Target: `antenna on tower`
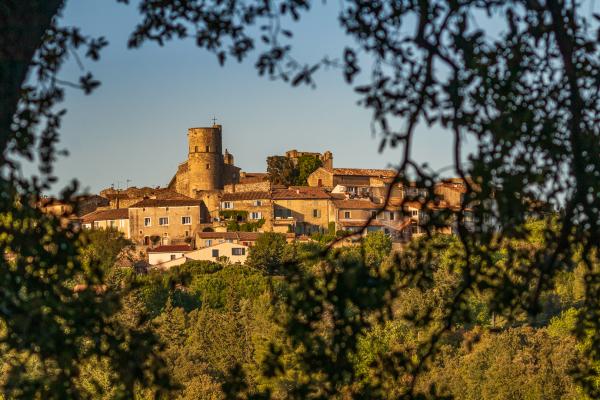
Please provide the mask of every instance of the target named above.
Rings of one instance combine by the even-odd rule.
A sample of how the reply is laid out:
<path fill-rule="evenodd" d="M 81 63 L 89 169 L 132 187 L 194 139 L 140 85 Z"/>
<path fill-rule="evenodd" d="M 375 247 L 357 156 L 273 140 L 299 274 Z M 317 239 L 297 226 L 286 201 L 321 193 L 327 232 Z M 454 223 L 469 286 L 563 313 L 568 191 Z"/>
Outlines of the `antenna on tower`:
<path fill-rule="evenodd" d="M 212 119 L 213 123 L 213 126 L 216 126 L 216 122 L 217 120 L 215 116 L 214 115 Z"/>

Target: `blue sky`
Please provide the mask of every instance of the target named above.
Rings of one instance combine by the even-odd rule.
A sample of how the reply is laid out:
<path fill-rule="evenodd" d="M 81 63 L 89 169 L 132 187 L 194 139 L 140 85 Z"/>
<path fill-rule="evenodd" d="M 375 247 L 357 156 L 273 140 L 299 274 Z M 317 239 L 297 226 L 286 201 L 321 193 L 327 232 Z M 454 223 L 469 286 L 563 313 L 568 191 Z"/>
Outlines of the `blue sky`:
<path fill-rule="evenodd" d="M 388 149 L 381 154 L 377 152 L 379 141 L 370 134 L 371 113 L 356 104 L 358 98 L 336 69 L 317 74 L 317 88 L 293 88 L 283 82 L 259 77 L 253 66 L 253 57 L 240 64 L 232 61 L 220 68 L 214 56 L 196 47 L 192 41 L 174 41 L 163 47 L 147 43 L 140 49 L 127 50 L 126 41 L 139 18 L 135 7 L 122 5 L 113 0 L 68 0 L 62 20 L 62 24 L 79 26 L 85 33 L 105 36 L 111 44 L 103 50 L 101 60 L 96 63 L 86 61 L 85 65 L 103 84 L 90 96 L 69 88 L 64 106 L 68 109 L 61 132 L 61 147 L 69 151 L 69 155 L 58 160 L 55 171 L 62 186 L 75 177 L 85 189 L 96 192 L 113 184 L 144 186 L 166 185 L 174 173 L 178 164 L 186 159 L 186 133 L 188 127 L 210 125 L 213 114 L 223 126 L 224 145 L 235 157 L 236 164 L 246 171 L 265 171 L 265 157 L 292 149 L 311 151 L 332 150 L 336 167 L 382 168 L 398 161 L 399 149 Z M 293 26 L 295 56 L 300 60 L 315 61 L 325 54 L 338 57 L 349 39 L 345 37 L 336 19 L 339 4 L 315 2 L 315 8 L 299 23 Z M 451 164 L 451 136 L 446 132 L 421 128 L 413 149 L 418 161 L 428 161 L 433 168 L 440 168 Z M 74 62 L 68 62 L 61 74 L 61 78 L 76 81 L 80 71 Z"/>

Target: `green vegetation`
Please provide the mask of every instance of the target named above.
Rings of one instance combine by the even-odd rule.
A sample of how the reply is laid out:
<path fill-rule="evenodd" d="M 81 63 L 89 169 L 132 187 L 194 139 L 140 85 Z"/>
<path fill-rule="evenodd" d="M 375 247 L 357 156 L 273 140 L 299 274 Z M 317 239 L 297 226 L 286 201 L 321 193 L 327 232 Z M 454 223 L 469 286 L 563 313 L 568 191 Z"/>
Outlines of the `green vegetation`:
<path fill-rule="evenodd" d="M 398 357 L 416 360 L 431 331 L 418 322 L 427 317 L 441 321 L 444 312 L 440 305 L 453 295 L 456 283 L 463 271 L 451 260 L 460 247 L 455 237 L 436 237 L 429 245 L 436 255 L 432 264 L 421 266 L 425 282 L 407 282 L 395 270 L 408 266 L 417 267 L 415 248 L 425 244 L 417 242 L 400 255 L 392 256 L 390 239 L 378 232 L 369 233 L 358 247 L 339 248 L 324 255 L 322 243 L 287 244 L 284 235 L 274 233 L 264 234 L 251 251 L 248 265 L 227 265 L 206 261 L 192 261 L 164 272 L 135 273 L 121 261 L 129 245 L 116 231 L 92 231 L 87 237 L 87 244 L 80 257 L 89 261 L 105 256 L 109 289 L 133 288 L 122 293 L 124 307 L 114 316 L 126 325 L 140 324 L 153 332 L 162 344 L 159 354 L 176 386 L 169 391 L 169 398 L 190 399 L 221 399 L 226 393 L 241 392 L 236 382 L 245 385 L 242 393 L 258 395 L 269 392 L 272 398 L 294 398 L 294 393 L 311 393 L 327 383 L 321 377 L 333 367 L 344 374 L 332 390 L 346 396 L 390 399 L 400 397 L 411 384 L 410 374 L 391 361 Z M 526 314 L 496 315 L 489 309 L 486 290 L 469 294 L 469 308 L 458 316 L 452 329 L 441 338 L 441 345 L 432 362 L 426 365 L 414 384 L 417 391 L 426 393 L 434 386 L 437 395 L 465 399 L 588 399 L 570 373 L 572 369 L 586 363 L 590 340 L 579 341 L 573 333 L 583 295 L 582 286 L 585 277 L 580 267 L 562 276 L 554 289 L 545 291 L 545 310 L 538 319 L 530 319 Z M 77 385 L 89 391 L 96 398 L 112 398 L 115 394 L 105 362 L 84 363 Z M 379 305 L 386 294 L 394 294 L 393 309 L 385 312 Z M 138 387 L 137 398 L 152 398 L 151 390 Z M 34 359 L 29 362 L 28 373 L 34 376 L 40 364 Z M 319 303 L 307 301 L 307 290 L 314 290 Z M 320 360 L 331 360 L 317 368 L 310 360 L 315 356 Z M 331 352 L 335 343 L 345 343 L 348 349 Z M 343 332 L 353 325 L 358 334 L 350 337 Z M 304 330 L 306 322 L 316 327 L 312 334 Z M 507 256 L 499 252 L 497 262 L 502 263 Z M 348 314 L 336 313 L 342 303 Z M 0 383 L 9 377 L 0 369 Z M 0 358 L 5 364 L 12 353 L 7 353 Z M 526 246 L 539 246 L 535 241 Z"/>
<path fill-rule="evenodd" d="M 271 156 L 267 158 L 267 170 L 270 182 L 274 184 L 279 184 L 287 186 L 307 186 L 307 177 L 317 169 L 322 166 L 322 161 L 316 156 L 304 155 L 299 157 L 297 163 L 294 163 L 293 160 L 285 156 Z"/>

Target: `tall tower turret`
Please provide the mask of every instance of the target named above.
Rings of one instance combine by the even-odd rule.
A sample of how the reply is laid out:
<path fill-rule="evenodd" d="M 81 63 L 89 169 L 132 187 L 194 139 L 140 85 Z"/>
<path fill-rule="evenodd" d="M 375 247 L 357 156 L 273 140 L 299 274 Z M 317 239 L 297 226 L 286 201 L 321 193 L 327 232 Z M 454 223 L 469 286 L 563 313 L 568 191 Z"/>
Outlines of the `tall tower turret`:
<path fill-rule="evenodd" d="M 223 189 L 222 174 L 223 170 L 222 137 L 222 126 L 216 124 L 211 127 L 191 128 L 188 129 L 188 136 L 189 152 L 188 156 L 189 182 L 190 195 L 194 196 L 196 191 L 201 190 L 208 190 Z"/>
<path fill-rule="evenodd" d="M 234 165 L 234 157 L 231 153 L 230 154 L 226 148 L 224 155 L 224 163 L 227 165 Z"/>

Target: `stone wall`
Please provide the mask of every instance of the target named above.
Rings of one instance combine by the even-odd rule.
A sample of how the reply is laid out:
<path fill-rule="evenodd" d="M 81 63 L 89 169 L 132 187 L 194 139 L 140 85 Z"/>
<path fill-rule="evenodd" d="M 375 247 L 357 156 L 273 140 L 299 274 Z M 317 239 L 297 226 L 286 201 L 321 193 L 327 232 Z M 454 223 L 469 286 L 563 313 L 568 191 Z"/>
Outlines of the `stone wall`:
<path fill-rule="evenodd" d="M 271 191 L 271 185 L 269 181 L 261 181 L 263 182 L 247 183 L 241 183 L 225 185 L 224 190 L 225 193 L 250 192 L 263 191 Z"/>
<path fill-rule="evenodd" d="M 329 222 L 333 222 L 332 205 L 329 199 L 285 199 L 281 200 L 273 200 L 274 206 L 274 211 L 275 219 L 284 210 L 290 210 L 296 226 L 296 233 L 303 234 L 310 234 L 316 232 L 322 232 L 327 231 Z M 315 215 L 314 210 L 318 210 L 317 215 Z"/>
<path fill-rule="evenodd" d="M 144 244 L 147 236 L 149 241 L 151 236 L 160 236 L 163 244 L 172 244 L 185 243 L 187 238 L 193 239 L 197 226 L 200 222 L 200 206 L 170 206 L 168 207 L 156 207 L 134 208 L 129 208 L 129 219 L 131 238 L 136 244 Z M 159 217 L 169 217 L 168 225 L 159 225 Z M 191 224 L 187 225 L 182 224 L 182 219 L 185 215 L 191 217 Z M 144 226 L 144 220 L 146 217 L 150 217 L 150 226 Z"/>

